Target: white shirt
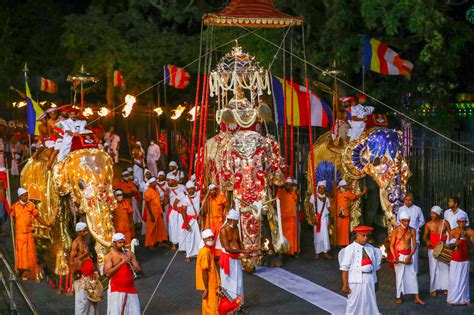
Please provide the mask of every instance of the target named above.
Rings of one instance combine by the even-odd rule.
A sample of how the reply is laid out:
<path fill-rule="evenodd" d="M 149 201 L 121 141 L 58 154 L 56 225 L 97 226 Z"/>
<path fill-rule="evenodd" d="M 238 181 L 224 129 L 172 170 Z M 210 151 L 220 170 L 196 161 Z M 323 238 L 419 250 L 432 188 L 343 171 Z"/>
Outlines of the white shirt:
<path fill-rule="evenodd" d="M 318 197 L 317 200 L 317 206 L 314 210 L 317 214 L 321 213 L 322 218 L 330 216 L 329 215 L 330 201 L 329 197 L 326 197 L 326 200 L 324 206 L 323 203 Z M 310 202 L 313 206 L 314 204 L 314 193 L 310 198 Z"/>
<path fill-rule="evenodd" d="M 444 215 L 444 219 L 445 219 L 449 222 L 451 230 L 452 229 L 454 229 L 458 227 L 457 220 L 456 216 L 457 218 L 458 213 L 465 213 L 467 217 L 467 213 L 463 210 L 459 208 L 457 208 L 457 210 L 455 214 L 454 214 L 452 210 L 450 209 L 445 210 Z M 469 217 L 468 220 L 466 224 L 466 226 L 469 226 Z"/>
<path fill-rule="evenodd" d="M 348 271 L 348 283 L 362 283 L 362 275 L 363 271 L 362 262 L 363 253 L 362 249 L 364 249 L 372 262 L 371 273 L 375 284 L 377 281 L 376 271 L 380 269 L 381 266 L 382 256 L 381 250 L 369 244 L 365 244 L 364 247 L 355 241 L 349 245 L 341 250 L 338 256 L 341 271 Z"/>
<path fill-rule="evenodd" d="M 83 120 L 77 120 L 67 119 L 62 122 L 63 130 L 65 133 L 65 137 L 66 135 L 66 131 L 70 131 L 74 133 L 80 133 L 84 131 L 87 124 L 87 122 Z"/>
<path fill-rule="evenodd" d="M 179 201 L 186 192 L 185 186 L 181 185 L 178 184 L 177 186 L 172 188 L 170 186 L 169 188 L 170 206 L 174 207 L 174 204 L 177 198 Z"/>
<path fill-rule="evenodd" d="M 158 183 L 157 182 L 156 188 L 160 194 L 160 198 L 162 202 L 163 201 L 165 193 L 168 189 L 168 187 L 167 183 L 164 183 L 162 186 Z"/>
<path fill-rule="evenodd" d="M 409 226 L 416 230 L 416 235 L 417 243 L 420 243 L 419 231 L 421 227 L 425 224 L 425 221 L 421 208 L 415 205 L 408 207 L 404 205 L 404 206 L 400 207 L 397 214 L 397 223 L 400 224 L 400 220 L 399 218 L 400 214 L 402 211 L 406 211 L 409 215 L 410 217 L 410 221 Z"/>
<path fill-rule="evenodd" d="M 375 109 L 374 107 L 360 104 L 358 104 L 354 106 L 351 106 L 351 116 L 354 117 L 360 118 L 362 119 L 371 114 Z"/>
<path fill-rule="evenodd" d="M 140 185 L 144 180 L 144 168 L 136 164 L 133 167 L 133 177 L 134 177 L 133 181 L 136 186 L 140 186 Z"/>
<path fill-rule="evenodd" d="M 186 195 L 182 196 L 178 204 L 178 206 L 182 207 L 186 207 L 186 213 L 187 215 L 194 216 L 199 215 L 200 209 L 200 193 L 196 192 L 194 197 L 192 199 L 186 192 Z"/>
<path fill-rule="evenodd" d="M 157 144 L 153 144 L 149 146 L 147 152 L 147 163 L 154 163 L 160 159 L 161 151 L 160 153 L 160 148 Z"/>

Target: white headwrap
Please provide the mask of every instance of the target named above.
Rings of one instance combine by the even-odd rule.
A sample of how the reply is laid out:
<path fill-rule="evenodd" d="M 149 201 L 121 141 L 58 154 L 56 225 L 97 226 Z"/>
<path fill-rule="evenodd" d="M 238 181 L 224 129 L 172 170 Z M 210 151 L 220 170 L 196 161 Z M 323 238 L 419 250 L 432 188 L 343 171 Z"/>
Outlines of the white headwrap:
<path fill-rule="evenodd" d="M 240 216 L 239 212 L 234 209 L 231 209 L 228 213 L 226 217 L 228 219 L 235 220 L 239 220 L 240 218 Z"/>
<path fill-rule="evenodd" d="M 157 181 L 158 180 L 154 177 L 152 177 L 147 181 L 147 185 L 150 185 L 152 183 Z"/>
<path fill-rule="evenodd" d="M 87 228 L 87 227 L 86 223 L 82 222 L 78 222 L 75 227 L 75 231 L 78 232 L 79 232 Z"/>
<path fill-rule="evenodd" d="M 456 216 L 456 221 L 463 221 L 467 222 L 468 221 L 468 217 L 467 217 L 466 213 L 462 212 L 459 212 Z"/>
<path fill-rule="evenodd" d="M 431 212 L 433 212 L 439 215 L 441 215 L 442 211 L 442 208 L 436 205 L 431 208 Z"/>
<path fill-rule="evenodd" d="M 202 233 L 202 239 L 208 238 L 209 237 L 214 236 L 214 235 L 211 229 L 205 229 Z"/>
<path fill-rule="evenodd" d="M 138 141 L 137 140 L 136 145 L 141 146 L 142 145 L 140 141 Z"/>
<path fill-rule="evenodd" d="M 344 179 L 340 181 L 339 180 L 338 187 L 341 187 L 347 185 L 347 183 Z"/>
<path fill-rule="evenodd" d="M 131 176 L 133 173 L 133 168 L 132 167 L 128 167 L 127 170 Z"/>
<path fill-rule="evenodd" d="M 167 180 L 177 180 L 176 176 L 175 175 L 174 176 L 171 172 L 167 174 L 166 177 Z"/>
<path fill-rule="evenodd" d="M 159 175 L 157 176 L 166 175 L 164 171 L 159 171 L 158 174 Z"/>
<path fill-rule="evenodd" d="M 175 161 L 171 161 L 169 164 L 170 167 L 173 166 L 177 168 L 178 166 L 178 165 Z"/>
<path fill-rule="evenodd" d="M 114 233 L 112 237 L 112 242 L 114 242 L 118 241 L 123 240 L 125 241 L 126 239 L 125 235 L 121 233 Z"/>
<path fill-rule="evenodd" d="M 123 176 L 125 176 L 129 175 L 129 171 L 128 170 L 124 170 L 122 173 Z"/>
<path fill-rule="evenodd" d="M 115 190 L 114 194 L 117 195 L 123 195 L 123 191 L 119 189 L 118 189 L 116 190 Z"/>
<path fill-rule="evenodd" d="M 402 220 L 406 219 L 410 219 L 409 213 L 406 211 L 402 211 L 400 214 L 399 219 Z"/>
<path fill-rule="evenodd" d="M 286 184 L 287 183 L 292 184 L 293 182 L 292 178 L 291 177 L 287 177 L 289 178 L 286 178 L 284 183 Z"/>
<path fill-rule="evenodd" d="M 19 187 L 17 192 L 18 196 L 20 196 L 28 192 L 27 190 L 21 187 Z"/>
<path fill-rule="evenodd" d="M 195 188 L 195 185 L 193 181 L 188 181 L 185 186 L 187 190 L 188 189 L 191 188 Z"/>
<path fill-rule="evenodd" d="M 317 187 L 324 186 L 322 187 L 326 187 L 326 182 L 324 179 L 323 181 L 319 181 L 317 184 Z"/>
<path fill-rule="evenodd" d="M 210 184 L 208 187 L 209 192 L 210 191 L 218 187 L 214 184 Z"/>

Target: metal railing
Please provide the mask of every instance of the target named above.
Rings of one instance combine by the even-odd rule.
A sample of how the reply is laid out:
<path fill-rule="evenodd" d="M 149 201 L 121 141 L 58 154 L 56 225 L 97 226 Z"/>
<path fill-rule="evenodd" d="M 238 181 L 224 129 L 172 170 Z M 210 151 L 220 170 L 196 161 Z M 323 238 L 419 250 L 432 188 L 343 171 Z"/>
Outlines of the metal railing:
<path fill-rule="evenodd" d="M 18 290 L 21 296 L 25 302 L 28 308 L 33 315 L 37 315 L 39 314 L 20 282 L 18 280 L 14 272 L 8 262 L 3 255 L 0 258 L 0 259 L 6 267 L 8 275 L 6 279 L 2 271 L 0 271 L 0 281 L 4 287 L 9 301 L 11 314 L 19 314 L 17 305 L 15 301 L 14 291 L 15 285 Z"/>

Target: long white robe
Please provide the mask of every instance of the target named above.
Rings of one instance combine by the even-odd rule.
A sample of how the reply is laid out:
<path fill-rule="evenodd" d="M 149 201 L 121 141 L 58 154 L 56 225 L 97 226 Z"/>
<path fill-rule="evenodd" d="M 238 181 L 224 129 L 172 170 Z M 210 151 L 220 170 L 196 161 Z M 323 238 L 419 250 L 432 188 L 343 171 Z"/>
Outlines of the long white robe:
<path fill-rule="evenodd" d="M 416 275 L 413 263 L 407 265 L 407 264 L 398 263 L 394 265 L 395 272 L 396 276 L 396 295 L 399 299 L 403 293 L 403 295 L 410 294 L 418 294 L 418 286 L 417 275 Z M 399 261 L 404 261 L 408 255 L 399 254 Z"/>
<path fill-rule="evenodd" d="M 60 162 L 70 151 L 73 137 L 66 133 L 69 131 L 75 133 L 80 133 L 84 131 L 86 126 L 87 126 L 87 122 L 83 120 L 77 120 L 67 119 L 61 122 L 64 133 L 61 146 L 60 151 L 57 158 Z"/>
<path fill-rule="evenodd" d="M 88 295 L 87 291 L 83 289 L 83 279 L 79 279 L 74 282 L 73 286 L 75 294 L 75 302 L 74 315 L 98 315 L 99 313 L 97 307 L 97 303 L 92 302 L 88 299 Z"/>
<path fill-rule="evenodd" d="M 316 226 L 314 226 L 314 246 L 316 254 L 323 253 L 327 253 L 330 249 L 329 226 L 329 211 L 330 203 L 329 198 L 326 198 L 325 204 L 317 197 L 317 205 L 316 210 L 315 208 L 316 213 L 321 213 L 321 221 L 320 226 L 321 224 L 320 232 L 317 232 Z M 314 196 L 312 195 L 310 199 L 310 203 L 314 206 Z"/>
<path fill-rule="evenodd" d="M 169 239 L 171 243 L 176 245 L 184 240 L 184 233 L 182 229 L 183 220 L 181 214 L 173 206 L 176 200 L 180 200 L 185 192 L 184 186 L 180 185 L 169 189 L 170 205 L 173 209 L 169 215 L 168 227 L 168 231 Z"/>
<path fill-rule="evenodd" d="M 365 129 L 366 124 L 365 121 L 356 121 L 350 120 L 349 123 L 351 127 L 350 128 L 347 133 L 350 138 L 350 142 L 358 138 Z M 351 106 L 351 113 L 352 117 L 363 118 L 365 118 L 373 112 L 375 108 L 371 106 L 365 106 L 361 104 L 358 104 L 354 106 Z"/>
<path fill-rule="evenodd" d="M 187 258 L 197 257 L 199 250 L 199 246 L 202 239 L 199 224 L 196 219 L 192 219 L 188 222 L 191 228 L 190 230 L 183 229 L 185 237 L 183 241 L 186 253 Z M 195 198 L 191 198 L 187 195 L 182 198 L 177 206 L 186 207 L 186 214 L 190 216 L 195 216 L 199 215 L 200 203 L 200 195 L 198 191 L 194 197 Z"/>
<path fill-rule="evenodd" d="M 222 268 L 220 268 L 220 277 L 221 285 L 227 292 L 232 299 L 238 298 L 238 296 L 242 297 L 242 305 L 244 300 L 243 298 L 244 296 L 243 273 L 240 259 L 235 259 L 229 258 L 229 273 L 227 276 Z M 226 249 L 221 248 L 220 248 L 224 254 Z"/>
<path fill-rule="evenodd" d="M 465 304 L 470 303 L 470 291 L 469 278 L 470 262 L 466 261 L 460 262 L 452 260 L 450 264 L 449 273 L 449 282 L 448 291 L 447 302 L 451 304 Z"/>
<path fill-rule="evenodd" d="M 108 289 L 107 302 L 107 315 L 119 315 L 123 314 L 130 315 L 141 315 L 140 301 L 137 294 L 133 294 L 121 292 L 111 292 L 111 288 L 110 285 Z"/>
<path fill-rule="evenodd" d="M 449 265 L 445 264 L 433 257 L 433 250 L 428 249 L 428 256 L 430 275 L 430 292 L 441 290 L 448 290 L 449 280 Z"/>

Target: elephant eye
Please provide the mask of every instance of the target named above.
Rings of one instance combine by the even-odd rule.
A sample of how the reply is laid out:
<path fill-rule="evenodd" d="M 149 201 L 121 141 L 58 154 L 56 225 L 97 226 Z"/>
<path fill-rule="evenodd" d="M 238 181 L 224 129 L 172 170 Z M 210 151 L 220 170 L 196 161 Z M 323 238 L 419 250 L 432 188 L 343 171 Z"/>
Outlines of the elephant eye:
<path fill-rule="evenodd" d="M 381 161 L 379 157 L 376 157 L 373 162 L 373 165 L 376 166 L 380 165 Z"/>
<path fill-rule="evenodd" d="M 85 188 L 86 184 L 84 180 L 82 179 L 81 178 L 78 182 L 78 187 L 82 190 Z"/>

